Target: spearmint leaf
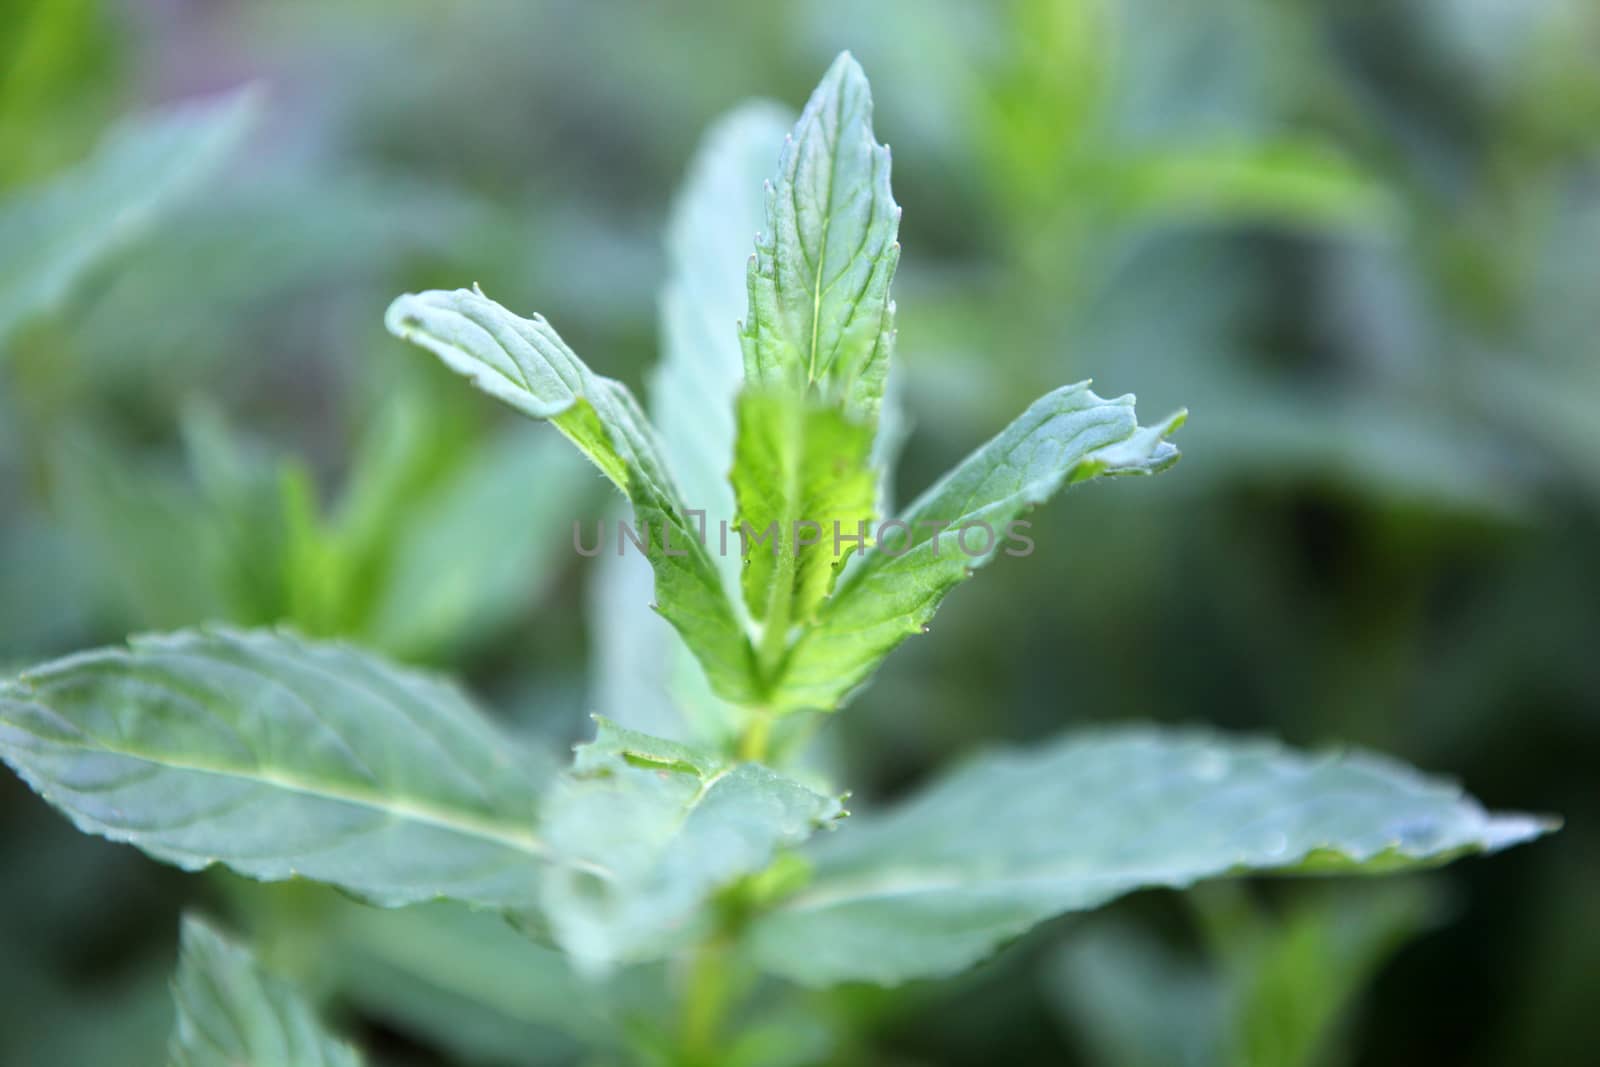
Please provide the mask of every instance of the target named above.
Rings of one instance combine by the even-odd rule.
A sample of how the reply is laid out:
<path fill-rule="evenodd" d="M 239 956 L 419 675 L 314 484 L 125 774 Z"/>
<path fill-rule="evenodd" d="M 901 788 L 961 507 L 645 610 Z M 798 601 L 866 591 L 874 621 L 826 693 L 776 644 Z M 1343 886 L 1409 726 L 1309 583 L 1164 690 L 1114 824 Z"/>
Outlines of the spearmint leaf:
<path fill-rule="evenodd" d="M 661 358 L 650 377 L 650 418 L 659 429 L 663 451 L 690 507 L 705 511 L 709 525 L 733 520 L 734 499 L 727 475 L 734 439 L 734 400 L 744 376 L 737 325 L 745 309 L 745 258 L 762 216 L 762 185 L 793 118 L 786 110 L 768 102 L 743 105 L 716 122 L 697 151 L 672 216 L 666 239 L 669 275 L 661 297 Z M 637 608 L 650 600 L 650 572 L 644 559 L 610 553 L 601 558 L 592 586 L 591 639 L 595 651 L 590 673 L 594 703 L 627 725 L 721 749 L 731 746 L 739 712 L 713 694 L 699 665 L 664 621 Z M 740 561 L 737 551 L 717 552 L 717 561 L 726 590 L 738 589 Z"/>
<path fill-rule="evenodd" d="M 1049 916 L 1092 908 L 1142 887 L 1187 887 L 1203 879 L 1243 873 L 1368 873 L 1436 865 L 1466 854 L 1494 852 L 1554 830 L 1553 822 L 1523 815 L 1491 815 L 1456 785 L 1435 780 L 1394 762 L 1361 753 L 1305 755 L 1267 741 L 1226 739 L 1209 733 L 1131 728 L 1069 737 L 1041 750 L 995 753 L 975 760 L 895 810 L 852 820 L 848 832 L 819 839 L 800 852 L 814 867 L 814 881 L 757 921 L 751 932 L 753 951 L 765 967 L 813 986 L 861 979 L 886 984 L 959 971 Z"/>
<path fill-rule="evenodd" d="M 183 922 L 179 965 L 172 989 L 178 1014 L 169 1049 L 169 1067 L 360 1067 L 362 1060 L 355 1050 L 327 1034 L 311 1007 L 293 987 L 262 969 L 250 952 L 230 942 L 201 920 L 187 916 Z"/>
<path fill-rule="evenodd" d="M 155 858 L 191 871 L 219 864 L 262 882 L 302 877 L 332 884 L 380 905 L 395 906 L 442 897 L 488 908 L 531 904 L 548 849 L 534 831 L 538 793 L 549 776 L 494 729 L 459 689 L 432 676 L 398 667 L 344 644 L 309 642 L 285 632 L 210 629 L 134 638 L 127 646 L 76 654 L 33 669 L 0 688 L 0 758 L 83 831 L 134 845 Z"/>
<path fill-rule="evenodd" d="M 877 474 L 866 461 L 874 443 L 871 427 L 852 421 L 838 410 L 813 404 L 789 390 L 755 390 L 741 393 L 738 406 L 738 436 L 732 480 L 738 505 L 739 530 L 746 536 L 743 591 L 750 614 L 782 638 L 793 623 L 808 622 L 829 592 L 846 554 L 835 554 L 835 535 L 862 538 L 862 527 L 870 524 L 878 488 Z"/>
<path fill-rule="evenodd" d="M 758 241 L 748 274 L 749 313 L 742 334 L 746 380 L 770 386 L 813 387 L 829 402 L 875 424 L 894 338 L 890 283 L 899 258 L 897 235 L 900 211 L 890 192 L 890 151 L 873 138 L 871 92 L 862 69 L 848 52 L 834 62 L 808 101 L 780 157 L 777 180 L 767 191 L 767 228 Z"/>
<path fill-rule="evenodd" d="M 1146 429 L 1138 426 L 1131 395 L 1105 401 L 1080 383 L 1049 393 L 912 503 L 896 522 L 879 527 L 879 544 L 864 554 L 820 610 L 817 623 L 798 637 L 769 699 L 778 710 L 839 707 L 897 644 L 923 628 L 949 590 L 1001 551 L 1025 555 L 1032 547 L 1006 535 L 1012 522 L 1068 485 L 1102 475 L 1156 472 L 1176 462 L 1178 451 L 1163 438 L 1182 422 L 1182 412 Z"/>
<path fill-rule="evenodd" d="M 12 196 L 0 205 L 0 345 L 25 320 L 57 310 L 84 274 L 140 237 L 168 209 L 213 172 L 242 140 L 257 109 L 255 93 L 245 90 L 185 104 L 123 123 L 111 131 L 88 161 L 35 187 Z"/>
<path fill-rule="evenodd" d="M 744 376 L 738 324 L 746 312 L 745 263 L 753 236 L 762 225 L 762 187 L 792 121 L 792 114 L 775 104 L 759 102 L 740 107 L 715 123 L 694 158 L 669 223 L 666 242 L 669 275 L 661 296 L 662 357 L 650 378 L 650 416 L 660 432 L 663 450 L 691 508 L 703 509 L 713 522 L 732 518 L 735 502 L 726 476 L 735 438 L 734 404 Z M 731 589 L 737 578 L 738 557 L 728 553 L 728 584 Z"/>
<path fill-rule="evenodd" d="M 549 873 L 542 891 L 543 911 L 555 938 L 584 973 L 603 973 L 621 962 L 650 958 L 704 933 L 705 905 L 716 890 L 768 866 L 779 848 L 797 844 L 841 814 L 839 802 L 754 763 L 733 763 L 676 743 L 639 734 L 599 717 L 596 740 L 579 748 L 572 772 L 559 781 L 545 801 L 544 833 L 561 862 Z"/>
<path fill-rule="evenodd" d="M 621 383 L 596 375 L 585 366 L 541 316 L 523 320 L 478 292 L 461 290 L 402 295 L 391 305 L 385 321 L 392 334 L 433 352 L 451 369 L 483 391 L 537 419 L 550 421 L 578 447 L 632 503 L 640 530 L 649 529 L 649 556 L 655 572 L 658 609 L 677 629 L 701 663 L 719 696 L 746 703 L 754 696 L 752 653 L 746 633 L 723 587 L 717 565 L 700 537 L 704 529 L 691 516 L 672 478 L 657 435 L 629 391 Z"/>

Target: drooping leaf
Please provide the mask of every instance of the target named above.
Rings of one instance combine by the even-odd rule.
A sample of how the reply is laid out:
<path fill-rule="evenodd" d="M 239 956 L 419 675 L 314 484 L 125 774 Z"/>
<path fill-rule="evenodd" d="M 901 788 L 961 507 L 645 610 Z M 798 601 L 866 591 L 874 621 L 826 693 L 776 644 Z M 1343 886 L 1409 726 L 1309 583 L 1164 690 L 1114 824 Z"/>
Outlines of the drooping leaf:
<path fill-rule="evenodd" d="M 354 1049 L 330 1036 L 302 996 L 284 981 L 265 971 L 248 951 L 233 944 L 199 919 L 188 917 L 183 922 L 180 960 L 173 991 L 178 1017 L 169 1048 L 169 1067 L 360 1067 L 362 1060 Z"/>
<path fill-rule="evenodd" d="M 888 291 L 899 256 L 897 237 L 900 209 L 890 193 L 890 150 L 875 141 L 872 125 L 872 99 L 866 77 L 853 57 L 847 52 L 837 58 L 809 99 L 780 157 L 777 179 L 767 191 L 767 223 L 748 271 L 749 311 L 742 333 L 746 380 L 771 387 L 814 387 L 824 399 L 870 425 L 875 424 L 894 339 L 894 307 Z"/>
<path fill-rule="evenodd" d="M 91 158 L 69 171 L 0 203 L 0 346 L 24 320 L 56 310 L 85 272 L 134 241 L 166 210 L 211 173 L 241 141 L 256 110 L 255 95 L 247 90 L 186 104 L 127 122 L 112 131 Z"/>
<path fill-rule="evenodd" d="M 1008 535 L 1009 524 L 1068 485 L 1102 475 L 1150 473 L 1170 467 L 1179 452 L 1163 438 L 1182 422 L 1182 412 L 1146 429 L 1138 426 L 1132 396 L 1105 401 L 1080 383 L 1049 393 L 924 493 L 897 518 L 898 526 L 881 528 L 880 543 L 862 556 L 818 613 L 818 625 L 800 634 L 768 699 L 776 709 L 836 708 L 898 643 L 922 629 L 949 590 L 1000 552 L 1028 554 L 1030 545 Z"/>
<path fill-rule="evenodd" d="M 743 594 L 752 617 L 782 634 L 794 623 L 810 622 L 851 549 L 843 538 L 857 538 L 858 546 L 868 538 L 878 486 L 876 473 L 867 463 L 873 444 L 871 427 L 850 420 L 839 410 L 813 403 L 791 391 L 754 389 L 741 394 L 738 403 L 738 435 L 733 477 L 744 556 Z"/>
<path fill-rule="evenodd" d="M 1550 832 L 1552 822 L 1521 815 L 1491 815 L 1458 788 L 1384 759 L 1357 753 L 1307 756 L 1266 741 L 1231 740 L 1204 733 L 1130 728 L 1070 737 L 1041 750 L 992 754 L 971 762 L 896 810 L 852 820 L 848 832 L 817 839 L 801 851 L 815 869 L 814 881 L 758 921 L 752 931 L 752 949 L 766 968 L 814 986 L 860 979 L 887 984 L 959 971 L 1048 917 L 1094 907 L 1141 887 L 1186 887 L 1203 879 L 1241 873 L 1367 873 L 1438 864 L 1468 853 L 1496 851 Z"/>
<path fill-rule="evenodd" d="M 572 773 L 560 781 L 547 799 L 543 832 L 563 863 L 549 873 L 542 896 L 545 917 L 558 941 L 582 971 L 603 972 L 618 962 L 655 956 L 700 932 L 704 906 L 714 891 L 769 864 L 779 847 L 797 844 L 842 813 L 838 802 L 754 763 L 732 763 L 681 745 L 635 733 L 600 718 L 596 740 L 579 748 Z"/>
<path fill-rule="evenodd" d="M 484 907 L 521 907 L 532 902 L 547 849 L 535 832 L 536 801 L 550 769 L 500 735 L 456 687 L 342 644 L 310 642 L 283 632 L 210 629 L 134 638 L 127 646 L 77 654 L 34 668 L 0 688 L 0 758 L 83 831 L 136 846 L 156 858 L 192 871 L 218 863 L 263 882 L 302 877 L 332 884 L 381 905 L 396 906 L 443 896 Z"/>
<path fill-rule="evenodd" d="M 640 528 L 649 530 L 649 555 L 655 571 L 658 609 L 678 630 L 701 663 L 719 696 L 744 703 L 754 698 L 750 642 L 722 584 L 719 571 L 671 475 L 655 432 L 624 385 L 590 372 L 541 316 L 523 320 L 477 292 L 458 290 L 403 295 L 392 304 L 385 319 L 391 332 L 428 350 L 483 391 L 533 417 L 552 422 L 630 499 Z"/>

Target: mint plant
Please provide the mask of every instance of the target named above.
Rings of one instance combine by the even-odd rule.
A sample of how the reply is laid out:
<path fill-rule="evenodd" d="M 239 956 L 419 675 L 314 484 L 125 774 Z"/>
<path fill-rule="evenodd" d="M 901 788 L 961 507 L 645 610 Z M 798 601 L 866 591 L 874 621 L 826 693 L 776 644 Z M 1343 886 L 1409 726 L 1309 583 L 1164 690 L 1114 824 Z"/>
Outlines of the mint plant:
<path fill-rule="evenodd" d="M 209 627 L 141 637 L 30 668 L 0 688 L 0 757 L 78 827 L 191 871 L 219 865 L 253 880 L 322 882 L 381 908 L 447 900 L 507 916 L 506 938 L 529 936 L 561 949 L 579 972 L 597 980 L 629 965 L 671 960 L 678 1021 L 668 1035 L 638 1036 L 635 1052 L 648 1062 L 743 1063 L 739 1034 L 755 1010 L 729 976 L 751 969 L 812 987 L 936 978 L 970 967 L 1042 921 L 1146 887 L 1179 887 L 1227 875 L 1377 873 L 1426 866 L 1531 840 L 1554 826 L 1548 819 L 1489 813 L 1454 786 L 1365 754 L 1303 755 L 1271 742 L 1140 726 L 1076 733 L 1044 746 L 982 754 L 899 805 L 846 818 L 839 788 L 797 765 L 804 722 L 841 710 L 901 641 L 923 631 L 948 591 L 1007 550 L 1029 510 L 1075 483 L 1170 468 L 1182 412 L 1141 427 L 1131 397 L 1103 399 L 1082 383 L 1052 390 L 902 510 L 889 509 L 887 463 L 897 437 L 891 395 L 899 209 L 890 193 L 890 151 L 874 139 L 867 80 L 848 54 L 832 65 L 784 141 L 746 277 L 743 327 L 724 322 L 726 265 L 699 266 L 722 243 L 711 230 L 675 229 L 657 428 L 626 387 L 589 369 L 542 317 L 521 318 L 475 289 L 403 295 L 389 308 L 387 325 L 487 393 L 563 433 L 627 500 L 654 578 L 654 608 L 672 625 L 706 685 L 678 692 L 688 725 L 673 739 L 631 729 L 632 708 L 612 708 L 566 768 L 508 736 L 454 683 L 338 641 L 308 639 L 288 630 Z M 173 1064 L 350 1064 L 358 1055 L 322 1032 L 300 997 L 205 925 L 186 923 Z M 773 119 L 765 109 L 724 124 L 694 180 L 716 184 L 762 154 Z M 705 189 L 679 218 L 707 218 Z M 539 493 L 538 483 L 505 485 L 507 494 Z"/>

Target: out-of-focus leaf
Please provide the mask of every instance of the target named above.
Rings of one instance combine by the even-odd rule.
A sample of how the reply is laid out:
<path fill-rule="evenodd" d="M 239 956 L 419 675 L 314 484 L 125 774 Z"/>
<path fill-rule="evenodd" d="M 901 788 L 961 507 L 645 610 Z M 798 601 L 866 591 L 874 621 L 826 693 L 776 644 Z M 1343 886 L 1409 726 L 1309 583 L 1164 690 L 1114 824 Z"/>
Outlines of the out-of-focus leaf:
<path fill-rule="evenodd" d="M 1050 392 L 913 502 L 898 518 L 899 531 L 884 530 L 882 540 L 849 569 L 819 613 L 817 625 L 798 637 L 770 694 L 771 707 L 834 709 L 864 682 L 881 660 L 906 637 L 921 631 L 949 590 L 1000 552 L 1010 522 L 1066 486 L 1100 475 L 1155 472 L 1171 465 L 1179 452 L 1163 438 L 1182 423 L 1181 413 L 1145 429 L 1138 426 L 1132 396 L 1104 401 L 1082 383 Z M 986 536 L 975 539 L 980 551 L 957 541 L 957 530 L 970 523 Z"/>
<path fill-rule="evenodd" d="M 355 1050 L 330 1036 L 305 1000 L 292 987 L 261 969 L 250 952 L 230 943 L 201 920 L 189 916 L 183 923 L 181 954 L 173 991 L 179 1013 L 169 1052 L 170 1067 L 360 1067 L 362 1060 Z"/>
<path fill-rule="evenodd" d="M 65 435 L 52 450 L 53 508 L 61 528 L 96 584 L 94 595 L 119 628 L 169 628 L 217 617 L 224 612 L 224 585 L 218 580 L 222 546 L 198 495 L 179 476 L 91 434 Z"/>
<path fill-rule="evenodd" d="M 650 409 L 665 455 L 681 485 L 687 506 L 706 512 L 709 536 L 734 517 L 734 499 L 727 475 L 735 437 L 734 398 L 744 377 L 738 323 L 746 308 L 745 262 L 763 215 L 762 188 L 792 120 L 777 104 L 751 103 L 716 121 L 694 158 L 666 234 L 670 274 L 661 297 L 661 358 L 650 378 Z M 596 654 L 592 674 L 595 704 L 626 727 L 723 750 L 735 728 L 735 714 L 710 690 L 701 669 L 662 619 L 637 609 L 650 600 L 650 575 L 644 559 L 606 553 L 591 584 L 591 630 Z M 726 590 L 739 587 L 740 560 L 737 551 L 721 552 L 716 559 Z"/>
<path fill-rule="evenodd" d="M 81 277 L 99 262 L 139 237 L 166 209 L 211 173 L 241 140 L 257 107 L 254 93 L 243 91 L 188 104 L 129 122 L 111 132 L 89 161 L 31 190 L 17 193 L 0 205 L 0 344 L 28 318 L 55 311 Z"/>
<path fill-rule="evenodd" d="M 1282 916 L 1267 912 L 1232 885 L 1212 884 L 1193 893 L 1212 952 L 1207 961 L 1181 952 L 1127 922 L 1095 919 L 1069 932 L 1047 966 L 1046 985 L 1070 1032 L 1083 1038 L 1095 1067 L 1234 1067 L 1327 1067 L 1344 1061 L 1334 1040 L 1342 1016 L 1391 953 L 1426 925 L 1437 902 L 1418 882 L 1401 880 L 1296 896 Z"/>
<path fill-rule="evenodd" d="M 385 320 L 391 332 L 430 351 L 479 388 L 534 418 L 551 421 L 630 499 L 640 528 L 649 531 L 649 556 L 656 573 L 656 597 L 659 610 L 675 626 L 700 661 L 718 694 L 745 703 L 754 699 L 752 652 L 746 633 L 722 584 L 720 573 L 672 477 L 655 432 L 627 389 L 618 382 L 592 374 L 542 318 L 520 319 L 480 294 L 459 289 L 401 296 L 391 306 Z"/>
<path fill-rule="evenodd" d="M 767 866 L 780 847 L 797 844 L 841 814 L 840 803 L 754 763 L 734 763 L 676 744 L 628 731 L 600 718 L 596 740 L 579 748 L 572 773 L 560 780 L 547 799 L 543 832 L 553 850 L 566 861 L 547 877 L 541 899 L 556 939 L 583 972 L 602 973 L 621 961 L 648 958 L 701 933 L 702 910 L 713 891 Z"/>
<path fill-rule="evenodd" d="M 517 934 L 502 917 L 442 903 L 382 912 L 345 901 L 334 901 L 323 921 L 286 932 L 307 939 L 308 964 L 331 979 L 340 996 L 397 1030 L 422 1036 L 468 1063 L 570 1063 L 579 1044 L 592 1049 L 623 1045 L 628 1017 L 664 1010 L 666 985 L 656 971 L 631 969 L 598 983 L 578 975 L 560 953 Z"/>
<path fill-rule="evenodd" d="M 710 524 L 732 519 L 735 501 L 726 476 L 735 438 L 734 400 L 744 376 L 738 325 L 746 310 L 745 265 L 763 217 L 763 187 L 790 127 L 787 111 L 775 104 L 757 102 L 740 107 L 712 124 L 692 162 L 669 223 L 666 240 L 669 274 L 661 295 L 661 358 L 650 376 L 649 408 L 665 454 L 690 508 L 705 510 Z M 737 577 L 737 557 L 729 555 L 725 570 L 730 579 Z"/>
<path fill-rule="evenodd" d="M 853 820 L 848 832 L 815 841 L 801 852 L 815 867 L 815 881 L 758 921 L 752 932 L 754 953 L 767 968 L 813 985 L 861 979 L 886 984 L 953 973 L 1052 915 L 1094 907 L 1137 888 L 1187 886 L 1204 879 L 1239 873 L 1366 873 L 1437 864 L 1468 853 L 1496 851 L 1550 832 L 1553 822 L 1520 815 L 1491 815 L 1454 785 L 1437 782 L 1395 763 L 1364 754 L 1305 756 L 1269 742 L 1228 740 L 1205 733 L 1126 729 L 1064 739 L 1043 750 L 991 755 L 968 764 L 896 810 Z"/>
<path fill-rule="evenodd" d="M 547 848 L 534 829 L 537 793 L 544 777 L 531 754 L 518 752 L 455 687 L 427 674 L 399 668 L 350 646 L 306 641 L 285 633 L 215 630 L 133 638 L 129 646 L 78 654 L 34 668 L 0 688 L 0 757 L 85 832 L 133 844 L 152 856 L 191 871 L 220 863 L 260 881 L 300 877 L 325 881 L 387 907 L 442 897 L 495 908 L 531 903 Z"/>
<path fill-rule="evenodd" d="M 568 547 L 577 503 L 590 484 L 585 467 L 553 439 L 530 440 L 525 432 L 509 432 L 481 447 L 442 485 L 413 505 L 414 512 L 397 532 L 387 576 L 363 635 L 376 644 L 404 657 L 457 648 L 500 625 L 537 594 L 542 578 L 556 566 L 557 553 Z"/>
<path fill-rule="evenodd" d="M 1176 218 L 1223 223 L 1243 218 L 1292 225 L 1335 226 L 1382 226 L 1394 220 L 1397 208 L 1381 185 L 1323 146 L 1298 140 L 1283 139 L 1160 151 L 1146 156 L 1113 161 L 1103 176 L 1108 201 L 1136 220 L 1159 221 Z"/>
<path fill-rule="evenodd" d="M 1335 1061 L 1340 1027 L 1357 997 L 1391 955 L 1426 926 L 1436 903 L 1420 886 L 1403 881 L 1295 901 L 1282 919 L 1253 916 L 1242 925 L 1223 916 L 1220 922 L 1202 894 L 1201 913 L 1211 927 L 1212 943 L 1228 984 L 1231 1003 L 1231 1036 L 1224 1062 L 1249 1067 L 1318 1067 Z"/>
<path fill-rule="evenodd" d="M 1081 1042 L 1093 1067 L 1221 1067 L 1220 1053 L 1224 1045 L 1226 1000 L 1224 987 L 1210 974 L 1131 924 L 1094 921 L 1087 927 L 1070 930 L 1059 952 L 1052 957 L 1045 979 L 1052 999 L 1065 1019 L 1069 1032 Z"/>

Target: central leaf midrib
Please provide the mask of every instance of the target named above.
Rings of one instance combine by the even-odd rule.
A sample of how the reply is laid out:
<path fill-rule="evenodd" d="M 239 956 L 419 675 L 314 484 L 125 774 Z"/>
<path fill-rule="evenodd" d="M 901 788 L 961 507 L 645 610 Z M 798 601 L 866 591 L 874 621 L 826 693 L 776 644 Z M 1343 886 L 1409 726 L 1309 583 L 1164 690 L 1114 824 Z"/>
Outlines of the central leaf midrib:
<path fill-rule="evenodd" d="M 212 775 L 270 787 L 324 801 L 346 804 L 504 846 L 527 855 L 550 859 L 549 847 L 534 834 L 511 829 L 492 820 L 445 811 L 407 798 L 398 801 L 359 791 L 333 788 L 281 773 L 221 766 L 172 758 L 103 744 L 72 744 L 41 738 L 50 744 L 85 752 L 109 754 L 150 764 L 173 772 Z"/>

